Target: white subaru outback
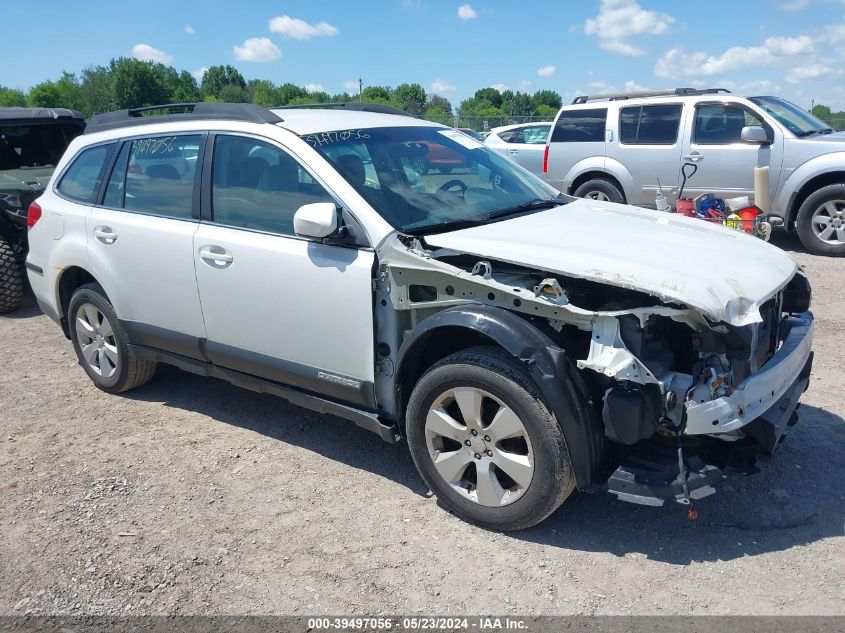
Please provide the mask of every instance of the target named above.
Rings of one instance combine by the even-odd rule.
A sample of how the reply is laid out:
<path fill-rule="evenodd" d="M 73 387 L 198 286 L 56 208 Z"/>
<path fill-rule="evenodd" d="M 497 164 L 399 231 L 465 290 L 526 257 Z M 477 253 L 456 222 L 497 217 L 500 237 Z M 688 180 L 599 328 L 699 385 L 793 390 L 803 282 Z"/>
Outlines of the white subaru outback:
<path fill-rule="evenodd" d="M 774 452 L 809 381 L 813 324 L 809 284 L 789 255 L 740 231 L 639 208 L 560 195 L 538 179 L 459 131 L 368 105 L 268 110 L 257 106 L 207 103 L 157 114 L 140 109 L 97 115 L 68 149 L 44 194 L 29 208 L 28 276 L 42 310 L 62 325 L 88 375 L 100 389 L 113 394 L 138 387 L 152 378 L 158 362 L 221 379 L 347 419 L 391 442 L 407 439 L 415 464 L 444 507 L 469 521 L 497 530 L 525 528 L 550 515 L 573 491 L 607 490 L 624 500 L 658 506 L 669 500 L 686 504 L 707 495 L 729 471 L 753 471 L 757 457 Z M 459 155 L 462 166 L 445 175 L 419 168 L 432 147 Z M 730 266 L 697 266 L 695 261 L 730 261 Z"/>

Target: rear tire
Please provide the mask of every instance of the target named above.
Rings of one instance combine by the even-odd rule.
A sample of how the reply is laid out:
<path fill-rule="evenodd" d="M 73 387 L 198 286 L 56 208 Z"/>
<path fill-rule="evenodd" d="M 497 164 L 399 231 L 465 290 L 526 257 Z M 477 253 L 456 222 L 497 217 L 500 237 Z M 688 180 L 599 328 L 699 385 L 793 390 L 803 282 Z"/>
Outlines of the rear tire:
<path fill-rule="evenodd" d="M 588 181 L 580 185 L 575 191 L 573 195 L 576 197 L 586 198 L 601 201 L 607 201 L 621 204 L 625 202 L 625 198 L 623 193 L 615 184 L 608 180 L 601 178 L 596 178 Z"/>
<path fill-rule="evenodd" d="M 0 314 L 8 313 L 18 309 L 23 299 L 23 281 L 19 265 L 11 245 L 0 235 Z"/>
<path fill-rule="evenodd" d="M 155 373 L 157 364 L 152 361 L 137 359 L 125 330 L 103 289 L 96 282 L 80 286 L 72 295 L 67 314 L 72 343 L 82 367 L 97 387 L 109 393 L 120 393 L 136 388 L 150 381 Z"/>
<path fill-rule="evenodd" d="M 549 516 L 575 490 L 575 479 L 561 429 L 525 367 L 502 349 L 491 347 L 477 347 L 455 353 L 432 366 L 416 384 L 409 400 L 406 419 L 408 443 L 416 466 L 442 507 L 465 520 L 485 528 L 504 531 L 528 528 Z"/>
<path fill-rule="evenodd" d="M 811 252 L 818 255 L 833 256 L 841 257 L 845 255 L 845 184 L 834 184 L 822 188 L 809 196 L 800 207 L 796 221 L 796 229 L 799 237 L 804 246 Z"/>

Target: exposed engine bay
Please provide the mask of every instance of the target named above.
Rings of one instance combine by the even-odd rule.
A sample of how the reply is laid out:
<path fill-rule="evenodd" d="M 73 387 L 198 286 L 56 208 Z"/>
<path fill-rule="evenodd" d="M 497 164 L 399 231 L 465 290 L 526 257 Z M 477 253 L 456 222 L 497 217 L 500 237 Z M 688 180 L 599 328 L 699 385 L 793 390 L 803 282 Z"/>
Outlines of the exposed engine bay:
<path fill-rule="evenodd" d="M 810 378 L 812 326 L 799 317 L 809 310 L 810 286 L 800 271 L 759 308 L 759 318 L 740 326 L 711 319 L 700 310 L 636 289 L 533 269 L 428 246 L 414 238 L 395 238 L 400 242 L 380 264 L 376 284 L 376 321 L 380 374 L 390 376 L 404 336 L 423 320 L 452 305 L 474 302 L 506 309 L 526 319 L 568 353 L 588 386 L 590 400 L 607 441 L 604 488 L 624 500 L 658 506 L 670 499 L 684 504 L 715 492 L 714 486 L 728 471 L 755 472 L 757 459 L 773 454 L 787 424 L 794 423 L 797 400 Z M 394 396 L 377 375 L 376 386 L 380 402 L 392 405 Z M 788 412 L 778 418 L 777 406 Z"/>

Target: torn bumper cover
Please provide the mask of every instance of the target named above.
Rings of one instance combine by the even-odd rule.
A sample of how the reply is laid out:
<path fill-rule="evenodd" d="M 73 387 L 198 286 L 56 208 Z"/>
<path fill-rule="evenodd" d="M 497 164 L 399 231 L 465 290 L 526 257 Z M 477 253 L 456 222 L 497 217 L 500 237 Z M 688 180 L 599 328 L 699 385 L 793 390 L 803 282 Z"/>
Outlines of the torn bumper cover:
<path fill-rule="evenodd" d="M 814 325 L 812 313 L 806 312 L 783 320 L 781 326 L 786 333 L 781 346 L 772 358 L 760 369 L 738 385 L 731 395 L 702 403 L 688 403 L 686 407 L 686 419 L 685 434 L 692 435 L 727 433 L 741 428 L 763 416 L 777 405 L 782 398 L 788 398 L 800 381 L 812 356 L 812 344 Z M 809 379 L 809 370 L 803 386 L 799 393 L 803 391 Z"/>
<path fill-rule="evenodd" d="M 786 426 L 797 423 L 797 409 L 800 396 L 808 388 L 812 366 L 813 314 L 807 312 L 784 319 L 781 328 L 785 335 L 778 351 L 763 367 L 740 384 L 731 395 L 703 403 L 688 404 L 685 434 L 695 443 L 695 437 L 739 431 L 744 440 L 729 443 L 714 441 L 728 450 L 715 454 L 707 449 L 707 443 L 683 449 L 684 474 L 680 467 L 677 450 L 665 443 L 642 442 L 626 457 L 608 480 L 605 488 L 621 500 L 647 505 L 661 506 L 667 501 L 687 502 L 687 496 L 694 501 L 716 492 L 714 485 L 725 478 L 724 468 L 736 469 L 734 459 L 738 455 L 769 456 L 777 448 Z"/>

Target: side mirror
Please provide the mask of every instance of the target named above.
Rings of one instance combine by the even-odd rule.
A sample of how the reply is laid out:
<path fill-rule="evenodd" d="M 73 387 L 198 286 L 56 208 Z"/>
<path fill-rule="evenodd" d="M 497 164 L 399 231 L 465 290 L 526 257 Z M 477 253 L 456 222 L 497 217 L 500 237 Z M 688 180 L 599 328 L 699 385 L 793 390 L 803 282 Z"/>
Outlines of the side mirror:
<path fill-rule="evenodd" d="M 754 144 L 767 144 L 771 143 L 768 134 L 764 128 L 759 126 L 744 126 L 741 131 L 741 140 L 744 142 Z"/>
<path fill-rule="evenodd" d="M 293 220 L 294 231 L 298 236 L 315 239 L 325 238 L 335 233 L 338 229 L 338 211 L 334 202 L 320 202 L 302 205 L 295 213 Z"/>

